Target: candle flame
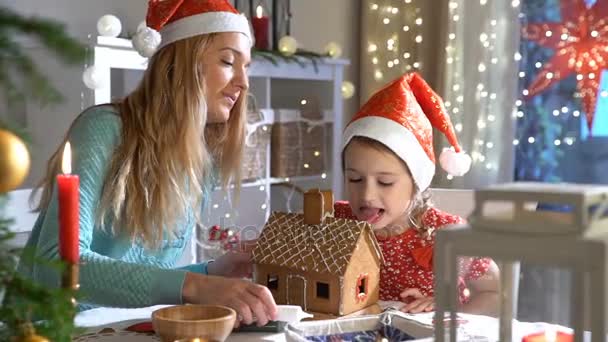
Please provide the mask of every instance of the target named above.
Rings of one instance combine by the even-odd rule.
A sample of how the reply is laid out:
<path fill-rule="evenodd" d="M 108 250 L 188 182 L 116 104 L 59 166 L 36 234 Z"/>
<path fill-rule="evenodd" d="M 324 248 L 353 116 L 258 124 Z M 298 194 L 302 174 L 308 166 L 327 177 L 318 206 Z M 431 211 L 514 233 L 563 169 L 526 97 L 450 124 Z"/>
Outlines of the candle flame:
<path fill-rule="evenodd" d="M 62 158 L 62 172 L 65 174 L 71 174 L 71 146 L 68 140 L 65 145 Z"/>
<path fill-rule="evenodd" d="M 263 14 L 263 9 L 261 5 L 258 5 L 256 9 L 256 14 L 258 18 L 262 18 Z"/>

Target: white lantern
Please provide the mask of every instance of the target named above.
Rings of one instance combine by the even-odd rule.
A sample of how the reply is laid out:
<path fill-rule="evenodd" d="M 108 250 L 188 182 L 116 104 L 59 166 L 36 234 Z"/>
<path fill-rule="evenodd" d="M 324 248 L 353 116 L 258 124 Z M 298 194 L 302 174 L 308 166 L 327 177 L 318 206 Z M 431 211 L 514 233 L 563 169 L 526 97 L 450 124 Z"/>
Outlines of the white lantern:
<path fill-rule="evenodd" d="M 97 28 L 99 35 L 103 36 L 112 37 L 118 37 L 122 30 L 122 26 L 121 22 L 117 17 L 113 15 L 108 14 L 103 16 L 98 20 L 97 24 Z"/>
<path fill-rule="evenodd" d="M 342 84 L 341 88 L 341 92 L 344 99 L 348 99 L 353 97 L 355 92 L 355 88 L 352 82 L 348 81 L 344 81 Z"/>
<path fill-rule="evenodd" d="M 279 41 L 279 50 L 282 54 L 286 56 L 290 56 L 295 54 L 297 50 L 297 42 L 294 37 L 288 36 L 283 36 Z"/>
<path fill-rule="evenodd" d="M 589 324 L 593 341 L 604 341 L 606 332 L 605 326 L 606 242 L 608 238 L 608 187 L 585 186 L 581 185 L 519 182 L 492 186 L 475 192 L 475 207 L 469 219 L 470 224 L 452 229 L 442 229 L 437 232 L 434 251 L 436 316 L 435 321 L 435 340 L 442 342 L 448 337 L 451 342 L 457 340 L 458 266 L 460 257 L 482 256 L 492 258 L 500 267 L 499 320 L 499 341 L 522 340 L 511 328 L 517 313 L 519 266 L 520 262 L 552 267 L 568 270 L 572 276 L 571 291 L 559 300 L 570 301 L 570 326 L 574 331 L 574 341 L 582 341 L 585 325 Z M 443 316 L 448 312 L 450 316 L 447 334 Z M 545 333 L 554 335 L 559 328 L 546 328 Z M 561 333 L 570 334 L 569 330 Z"/>
<path fill-rule="evenodd" d="M 343 52 L 342 48 L 338 43 L 334 42 L 329 42 L 325 47 L 325 52 L 331 57 L 336 59 L 341 57 Z"/>

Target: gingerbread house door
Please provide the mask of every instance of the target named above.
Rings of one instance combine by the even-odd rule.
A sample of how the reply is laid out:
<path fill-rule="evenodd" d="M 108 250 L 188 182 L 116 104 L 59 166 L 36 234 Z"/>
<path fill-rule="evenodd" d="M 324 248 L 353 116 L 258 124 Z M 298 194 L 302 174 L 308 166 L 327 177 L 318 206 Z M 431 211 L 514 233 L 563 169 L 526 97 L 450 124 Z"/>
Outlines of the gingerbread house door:
<path fill-rule="evenodd" d="M 297 275 L 288 275 L 287 298 L 289 305 L 296 305 L 301 306 L 303 310 L 307 310 L 306 305 L 306 280 L 304 277 Z"/>

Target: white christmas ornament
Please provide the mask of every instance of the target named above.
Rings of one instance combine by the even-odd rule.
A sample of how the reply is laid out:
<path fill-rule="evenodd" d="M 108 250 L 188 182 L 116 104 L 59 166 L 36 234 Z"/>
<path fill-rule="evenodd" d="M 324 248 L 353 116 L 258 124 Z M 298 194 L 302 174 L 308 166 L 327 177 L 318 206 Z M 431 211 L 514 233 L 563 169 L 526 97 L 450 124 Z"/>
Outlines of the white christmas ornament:
<path fill-rule="evenodd" d="M 341 92 L 344 99 L 348 99 L 352 97 L 353 96 L 355 92 L 355 88 L 352 82 L 348 81 L 344 81 L 342 84 L 341 88 Z"/>
<path fill-rule="evenodd" d="M 470 169 L 472 161 L 469 155 L 463 152 L 456 152 L 451 148 L 444 148 L 440 156 L 439 161 L 442 168 L 449 174 L 453 176 L 462 176 L 467 173 Z"/>
<path fill-rule="evenodd" d="M 297 49 L 297 42 L 294 37 L 288 36 L 283 36 L 279 41 L 279 50 L 282 54 L 286 56 L 290 56 L 296 53 Z"/>
<path fill-rule="evenodd" d="M 158 48 L 161 42 L 162 38 L 159 32 L 147 26 L 143 28 L 138 27 L 138 31 L 132 39 L 132 43 L 135 50 L 142 56 L 148 58 L 152 57 Z"/>
<path fill-rule="evenodd" d="M 99 72 L 97 68 L 94 65 L 89 67 L 83 72 L 82 79 L 87 88 L 92 89 L 96 89 L 101 88 L 104 84 L 103 77 Z"/>
<path fill-rule="evenodd" d="M 331 57 L 336 59 L 341 57 L 343 52 L 342 48 L 338 43 L 334 42 L 329 42 L 325 47 L 325 52 Z"/>
<path fill-rule="evenodd" d="M 120 21 L 116 16 L 108 14 L 103 16 L 98 20 L 97 24 L 97 28 L 98 32 L 101 36 L 114 37 L 118 37 L 122 30 L 122 25 Z"/>

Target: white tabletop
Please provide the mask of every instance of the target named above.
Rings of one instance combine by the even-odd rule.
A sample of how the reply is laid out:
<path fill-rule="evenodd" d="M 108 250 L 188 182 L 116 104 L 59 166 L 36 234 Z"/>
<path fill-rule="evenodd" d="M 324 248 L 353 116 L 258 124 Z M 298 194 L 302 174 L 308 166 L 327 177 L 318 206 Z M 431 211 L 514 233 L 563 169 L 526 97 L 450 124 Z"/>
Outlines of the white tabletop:
<path fill-rule="evenodd" d="M 159 341 L 156 336 L 125 332 L 124 329 L 136 323 L 149 321 L 153 311 L 166 306 L 155 306 L 146 308 L 130 309 L 108 308 L 98 308 L 79 313 L 76 318 L 76 325 L 87 329 L 85 334 L 74 340 L 80 342 L 90 341 L 103 342 L 110 342 L 127 340 L 136 342 Z M 467 321 L 466 327 L 467 335 L 482 337 L 486 341 L 498 341 L 498 320 L 490 317 L 461 314 Z M 543 331 L 548 327 L 561 330 L 566 328 L 555 326 L 551 326 L 545 323 L 529 323 L 513 321 L 513 341 L 521 341 L 523 336 Z M 273 341 L 280 342 L 285 341 L 284 333 L 232 333 L 226 342 L 265 341 Z M 424 324 L 432 322 L 432 312 L 418 315 L 411 315 L 412 318 Z M 98 334 L 106 328 L 111 328 L 115 333 Z"/>

